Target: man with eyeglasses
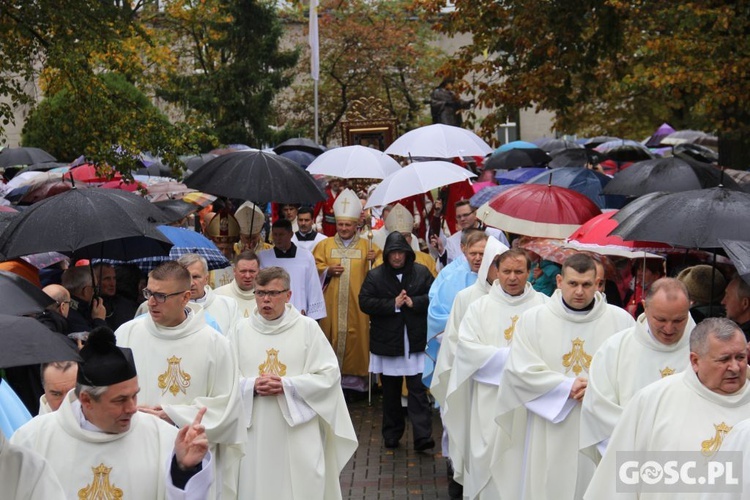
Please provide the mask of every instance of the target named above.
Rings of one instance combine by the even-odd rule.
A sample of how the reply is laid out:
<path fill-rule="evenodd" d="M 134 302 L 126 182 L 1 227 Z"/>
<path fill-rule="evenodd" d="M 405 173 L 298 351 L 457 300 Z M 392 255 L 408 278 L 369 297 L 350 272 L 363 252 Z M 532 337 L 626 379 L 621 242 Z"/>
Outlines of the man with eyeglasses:
<path fill-rule="evenodd" d="M 500 242 L 509 247 L 509 243 L 503 232 L 497 229 L 488 227 L 478 220 L 475 208 L 471 206 L 469 200 L 464 199 L 456 202 L 455 206 L 457 226 L 457 231 L 452 235 L 443 243 L 442 239 L 436 236 L 431 239 L 431 244 L 435 249 L 439 255 L 438 262 L 438 268 L 444 267 L 456 259 L 462 258 L 463 252 L 461 245 L 461 238 L 462 230 L 469 228 L 476 228 L 484 231 L 489 235 L 493 236 Z"/>
<path fill-rule="evenodd" d="M 177 261 L 167 261 L 150 272 L 144 292 L 150 314 L 140 316 L 122 325 L 116 332 L 118 346 L 132 348 L 140 381 L 139 410 L 181 427 L 192 422 L 201 406 L 209 408 L 203 420 L 212 452 L 217 459 L 216 466 L 224 483 L 216 486 L 215 496 L 222 492 L 225 498 L 236 498 L 236 470 L 244 439 L 241 421 L 241 406 L 239 400 L 237 366 L 228 340 L 207 324 L 201 305 L 191 300 L 191 274 Z"/>
<path fill-rule="evenodd" d="M 67 316 L 70 332 L 87 332 L 98 326 L 107 326 L 106 319 L 107 312 L 102 299 L 96 293 L 92 277 L 92 269 L 88 266 L 76 266 L 68 269 L 63 273 L 61 283 L 69 292 L 71 296 L 70 308 Z"/>
<path fill-rule="evenodd" d="M 241 461 L 237 498 L 249 498 L 283 500 L 300 498 L 324 500 L 342 497 L 338 479 L 340 473 L 357 448 L 357 440 L 340 384 L 341 376 L 336 356 L 323 332 L 316 321 L 303 315 L 291 304 L 290 277 L 281 267 L 270 267 L 260 271 L 255 282 L 256 307 L 248 320 L 244 320 L 230 335 L 231 344 L 239 363 L 241 392 L 245 416 L 243 423 L 246 429 L 245 454 Z"/>

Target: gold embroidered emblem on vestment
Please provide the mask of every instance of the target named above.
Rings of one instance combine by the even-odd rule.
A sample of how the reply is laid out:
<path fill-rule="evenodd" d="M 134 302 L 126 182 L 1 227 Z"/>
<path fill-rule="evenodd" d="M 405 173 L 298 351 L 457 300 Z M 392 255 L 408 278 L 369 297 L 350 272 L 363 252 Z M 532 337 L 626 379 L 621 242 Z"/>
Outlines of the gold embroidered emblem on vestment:
<path fill-rule="evenodd" d="M 587 373 L 592 359 L 592 356 L 586 353 L 584 349 L 584 345 L 585 341 L 579 338 L 577 338 L 572 341 L 572 347 L 571 351 L 562 357 L 562 364 L 566 369 L 566 374 L 572 369 L 575 375 L 575 376 L 579 376 L 584 369 Z"/>
<path fill-rule="evenodd" d="M 94 474 L 93 482 L 78 491 L 78 496 L 79 500 L 115 500 L 123 498 L 123 491 L 110 483 L 109 475 L 112 469 L 107 467 L 103 463 L 96 467 L 91 467 Z"/>
<path fill-rule="evenodd" d="M 158 386 L 162 391 L 162 395 L 166 394 L 167 391 L 171 392 L 175 397 L 179 391 L 186 395 L 186 390 L 190 385 L 191 376 L 182 370 L 180 366 L 181 359 L 174 356 L 167 360 L 168 362 L 168 367 L 165 373 L 158 376 Z"/>
<path fill-rule="evenodd" d="M 709 457 L 713 456 L 717 452 L 718 452 L 727 433 L 731 431 L 732 427 L 723 422 L 719 424 L 714 424 L 715 429 L 715 433 L 714 437 L 701 443 L 701 451 L 704 456 Z"/>
<path fill-rule="evenodd" d="M 267 353 L 267 357 L 266 361 L 259 365 L 259 375 L 268 374 L 272 374 L 281 377 L 286 375 L 286 365 L 282 363 L 278 360 L 278 350 L 270 349 L 266 351 Z"/>
<path fill-rule="evenodd" d="M 249 317 L 249 309 L 245 309 L 244 313 L 244 317 L 247 318 Z"/>
<path fill-rule="evenodd" d="M 665 377 L 673 375 L 675 373 L 675 369 L 668 367 L 663 368 L 665 369 L 660 370 L 661 378 L 665 378 Z"/>
<path fill-rule="evenodd" d="M 516 315 L 511 317 L 511 324 L 508 328 L 504 330 L 504 336 L 507 342 L 511 344 L 516 324 L 520 316 Z"/>

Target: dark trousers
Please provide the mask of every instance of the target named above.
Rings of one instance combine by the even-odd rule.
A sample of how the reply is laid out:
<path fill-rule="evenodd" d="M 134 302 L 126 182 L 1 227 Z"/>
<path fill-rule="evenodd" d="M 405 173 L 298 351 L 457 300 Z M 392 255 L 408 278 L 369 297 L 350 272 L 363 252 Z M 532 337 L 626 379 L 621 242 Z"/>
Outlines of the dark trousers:
<path fill-rule="evenodd" d="M 404 435 L 406 418 L 401 403 L 402 381 L 405 377 L 408 391 L 407 406 L 407 414 L 412 426 L 415 446 L 425 443 L 431 439 L 432 427 L 432 414 L 425 386 L 422 382 L 422 373 L 412 376 L 393 376 L 381 375 L 383 402 L 383 411 L 382 434 L 384 439 L 398 441 Z"/>

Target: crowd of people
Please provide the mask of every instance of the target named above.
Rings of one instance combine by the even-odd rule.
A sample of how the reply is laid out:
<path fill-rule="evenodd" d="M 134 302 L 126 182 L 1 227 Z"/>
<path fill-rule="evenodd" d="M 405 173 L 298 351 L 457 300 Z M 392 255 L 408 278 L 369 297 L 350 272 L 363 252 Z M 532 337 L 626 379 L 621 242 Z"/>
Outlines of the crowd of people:
<path fill-rule="evenodd" d="M 750 337 L 750 285 L 727 266 L 713 267 L 685 256 L 617 261 L 581 250 L 558 264 L 518 247 L 519 237 L 483 225 L 469 201 L 458 193 L 411 199 L 365 211 L 366 192 L 355 192 L 339 179 L 330 179 L 326 201 L 317 206 L 279 205 L 269 212 L 250 202 L 204 214 L 201 227 L 232 262 L 232 268 L 213 270 L 199 254 L 185 254 L 144 274 L 130 266 L 83 262 L 35 277 L 53 303 L 35 318 L 65 338 L 80 354 L 82 362 L 56 362 L 6 369 L 3 384 L 14 390 L 33 419 L 0 435 L 0 483 L 11 498 L 154 498 L 341 499 L 339 475 L 359 445 L 347 406 L 374 394 L 382 406 L 382 447 L 429 452 L 439 446 L 447 460 L 450 498 L 525 499 L 620 498 L 617 452 L 700 452 L 707 461 L 721 450 L 747 446 L 750 388 L 746 385 L 748 341 Z M 435 414 L 442 420 L 443 436 L 432 436 Z M 410 424 L 412 444 L 401 443 Z M 658 498 L 683 498 L 668 491 Z"/>

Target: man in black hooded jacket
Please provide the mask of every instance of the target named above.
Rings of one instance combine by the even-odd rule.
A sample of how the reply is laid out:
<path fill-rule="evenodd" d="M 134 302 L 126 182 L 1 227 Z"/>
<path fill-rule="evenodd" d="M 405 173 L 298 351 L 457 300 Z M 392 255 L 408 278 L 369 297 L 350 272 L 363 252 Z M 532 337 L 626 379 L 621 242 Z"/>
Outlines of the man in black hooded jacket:
<path fill-rule="evenodd" d="M 405 430 L 405 420 L 401 402 L 402 381 L 405 376 L 408 392 L 407 414 L 412 424 L 415 450 L 424 451 L 433 447 L 431 410 L 422 378 L 424 364 L 427 330 L 428 293 L 433 281 L 432 275 L 426 267 L 416 263 L 414 252 L 401 233 L 394 232 L 387 236 L 383 254 L 383 264 L 368 272 L 360 292 L 359 301 L 361 310 L 370 316 L 370 372 L 381 374 L 383 393 L 383 411 L 382 434 L 386 448 L 396 448 Z"/>

